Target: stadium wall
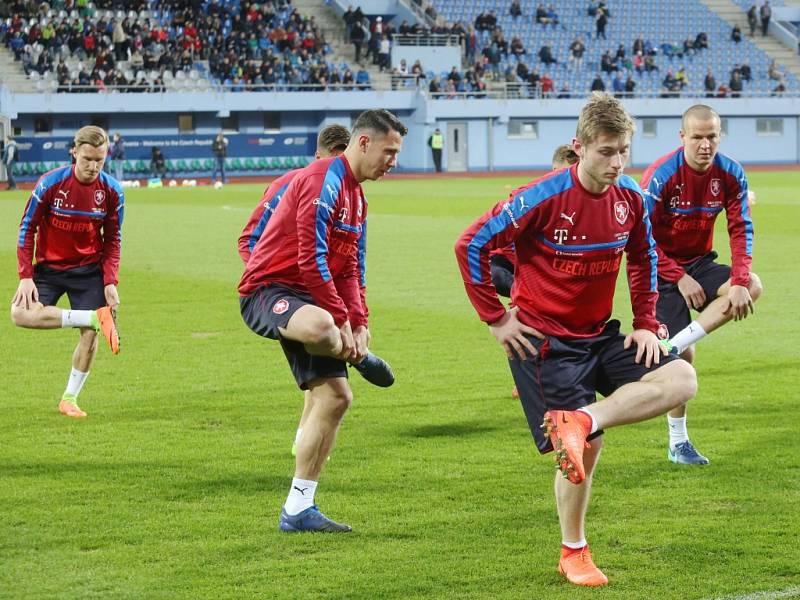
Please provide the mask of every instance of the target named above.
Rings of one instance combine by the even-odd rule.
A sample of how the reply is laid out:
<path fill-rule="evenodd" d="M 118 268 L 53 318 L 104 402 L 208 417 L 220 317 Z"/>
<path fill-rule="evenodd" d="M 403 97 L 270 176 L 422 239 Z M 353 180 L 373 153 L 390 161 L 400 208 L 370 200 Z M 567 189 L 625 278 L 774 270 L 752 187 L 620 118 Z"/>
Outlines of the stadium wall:
<path fill-rule="evenodd" d="M 250 136 L 243 142 L 249 150 L 240 157 L 259 156 L 258 139 L 267 135 L 293 134 L 311 139 L 321 127 L 333 123 L 351 124 L 354 116 L 364 109 L 381 106 L 397 113 L 410 127 L 400 159 L 401 171 L 432 171 L 433 165 L 427 139 L 437 126 L 445 133 L 451 123 L 467 126 L 466 163 L 468 171 L 538 168 L 548 167 L 554 146 L 571 140 L 584 99 L 546 100 L 430 99 L 421 92 L 308 92 L 116 94 L 11 94 L 4 88 L 0 93 L 0 117 L 7 117 L 18 134 L 22 154 L 26 153 L 25 137 L 36 139 L 66 137 L 83 125 L 99 121 L 128 138 L 160 135 L 174 138 L 179 146 L 182 138 L 213 135 L 220 130 L 226 117 L 236 116 L 238 131 L 226 132 L 226 136 Z M 724 151 L 746 164 L 769 163 L 800 164 L 800 98 L 707 99 L 723 115 L 725 132 Z M 665 99 L 650 98 L 625 101 L 629 109 L 637 118 L 638 130 L 634 138 L 631 163 L 641 168 L 678 145 L 679 115 L 697 100 L 689 98 Z M 178 117 L 187 114 L 194 114 L 194 131 L 179 133 Z M 48 133 L 34 133 L 34 123 L 42 116 L 51 118 L 52 130 Z M 201 143 L 192 151 L 189 144 L 187 158 L 208 159 L 210 150 Z M 310 154 L 313 143 L 287 149 L 287 155 Z M 531 137 L 514 134 L 522 123 L 535 123 Z M 266 113 L 278 122 L 267 128 Z M 449 149 L 444 150 L 445 168 Z"/>

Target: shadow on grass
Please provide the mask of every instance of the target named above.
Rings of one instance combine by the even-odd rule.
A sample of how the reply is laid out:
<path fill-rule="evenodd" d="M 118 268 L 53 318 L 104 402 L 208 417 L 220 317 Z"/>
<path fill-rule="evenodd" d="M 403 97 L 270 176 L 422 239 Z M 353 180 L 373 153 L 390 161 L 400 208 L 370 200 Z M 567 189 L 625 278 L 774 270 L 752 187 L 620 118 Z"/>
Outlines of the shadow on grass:
<path fill-rule="evenodd" d="M 190 500 L 210 497 L 216 495 L 240 495 L 245 496 L 277 492 L 286 492 L 291 482 L 291 470 L 281 474 L 242 473 L 236 476 L 200 479 L 171 486 L 169 494 L 170 499 Z M 334 482 L 325 481 L 325 491 L 336 492 L 352 489 L 348 486 L 341 487 Z"/>
<path fill-rule="evenodd" d="M 488 426 L 484 423 L 474 422 L 464 422 L 460 423 L 450 423 L 425 425 L 411 428 L 401 434 L 409 437 L 420 438 L 449 437 L 475 435 L 486 433 L 497 430 L 499 427 L 492 426 Z"/>

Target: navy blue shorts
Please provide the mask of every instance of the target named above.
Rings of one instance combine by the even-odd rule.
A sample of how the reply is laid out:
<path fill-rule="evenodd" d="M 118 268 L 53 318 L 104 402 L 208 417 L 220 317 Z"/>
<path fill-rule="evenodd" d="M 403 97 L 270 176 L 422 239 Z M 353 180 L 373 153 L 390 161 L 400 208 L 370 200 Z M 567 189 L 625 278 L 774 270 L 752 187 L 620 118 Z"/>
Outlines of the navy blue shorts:
<path fill-rule="evenodd" d="M 251 330 L 260 336 L 279 341 L 298 385 L 303 390 L 308 389 L 308 384 L 315 379 L 342 377 L 348 378 L 346 362 L 334 358 L 309 354 L 302 343 L 284 338 L 280 335 L 279 328 L 286 328 L 291 317 L 298 309 L 308 304 L 315 305 L 311 296 L 277 284 L 273 284 L 259 288 L 251 295 L 239 298 L 242 318 Z"/>
<path fill-rule="evenodd" d="M 45 265 L 36 264 L 34 268 L 33 281 L 37 288 L 39 296 L 39 302 L 46 306 L 55 306 L 61 297 L 66 293 L 72 310 L 95 310 L 106 305 L 102 272 L 99 264 L 87 265 L 65 270 L 54 269 Z"/>
<path fill-rule="evenodd" d="M 565 339 L 547 336 L 543 341 L 530 335 L 529 339 L 539 352 L 538 357 L 521 360 L 517 358 L 509 359 L 511 370 L 530 429 L 537 447 L 542 454 L 553 450 L 549 440 L 540 429 L 547 410 L 575 410 L 596 402 L 596 391 L 606 397 L 625 384 L 638 381 L 647 373 L 679 358 L 674 355 L 661 356 L 659 365 L 653 365 L 649 368 L 635 362 L 636 345 L 626 350 L 623 346 L 625 336 L 619 332 L 619 321 L 613 320 L 607 323 L 603 331 L 595 337 L 580 339 Z M 601 430 L 592 434 L 591 439 L 602 434 Z"/>
<path fill-rule="evenodd" d="M 681 294 L 676 283 L 667 282 L 659 278 L 658 285 L 659 296 L 656 311 L 657 320 L 666 328 L 659 331 L 659 337 L 669 339 L 691 323 L 691 314 L 684 298 Z M 699 283 L 703 289 L 706 297 L 706 304 L 700 309 L 701 311 L 711 302 L 717 298 L 719 288 L 729 280 L 731 270 L 730 266 L 716 263 L 717 253 L 712 251 L 694 262 L 684 267 L 687 273 Z"/>
<path fill-rule="evenodd" d="M 511 261 L 503 255 L 498 254 L 490 256 L 490 269 L 492 282 L 496 289 L 498 295 L 505 297 L 510 297 L 512 287 L 514 280 L 515 267 Z"/>

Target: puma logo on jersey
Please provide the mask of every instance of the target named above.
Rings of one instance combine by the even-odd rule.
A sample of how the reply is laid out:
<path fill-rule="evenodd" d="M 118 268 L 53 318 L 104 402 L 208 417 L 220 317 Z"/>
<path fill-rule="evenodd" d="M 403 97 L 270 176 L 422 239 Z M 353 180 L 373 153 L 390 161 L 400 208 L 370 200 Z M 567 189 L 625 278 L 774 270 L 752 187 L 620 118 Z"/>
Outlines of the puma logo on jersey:
<path fill-rule="evenodd" d="M 576 212 L 574 212 L 570 215 L 568 215 L 563 212 L 561 212 L 561 218 L 568 220 L 573 226 L 575 225 L 574 220 L 574 218 L 576 214 Z"/>

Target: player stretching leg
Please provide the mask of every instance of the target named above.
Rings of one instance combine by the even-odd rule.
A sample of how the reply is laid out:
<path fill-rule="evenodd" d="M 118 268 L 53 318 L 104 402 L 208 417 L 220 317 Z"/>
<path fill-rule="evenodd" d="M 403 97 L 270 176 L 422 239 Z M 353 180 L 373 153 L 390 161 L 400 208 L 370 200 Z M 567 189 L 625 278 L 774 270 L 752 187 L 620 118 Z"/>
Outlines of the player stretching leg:
<path fill-rule="evenodd" d="M 259 241 L 254 246 L 239 287 L 242 318 L 255 333 L 280 342 L 299 387 L 311 394 L 311 404 L 297 448 L 295 473 L 279 521 L 279 529 L 286 532 L 307 531 L 348 532 L 351 527 L 331 521 L 317 509 L 314 498 L 321 471 L 334 444 L 341 421 L 352 400 L 346 366 L 349 362 L 369 381 L 385 388 L 393 383 L 394 377 L 387 364 L 367 350 L 370 342 L 365 294 L 367 204 L 360 183 L 379 179 L 395 166 L 406 128 L 393 114 L 384 110 L 367 110 L 357 118 L 347 149 L 338 157 L 318 160 L 299 172 L 289 185 Z"/>
<path fill-rule="evenodd" d="M 527 420 L 538 449 L 543 453 L 555 450 L 557 469 L 555 493 L 562 538 L 559 571 L 574 585 L 600 586 L 609 581 L 595 565 L 587 544 L 584 524 L 594 470 L 601 452 L 603 429 L 653 418 L 687 402 L 697 391 L 693 367 L 659 345 L 655 315 L 657 257 L 642 193 L 636 182 L 622 174 L 635 124 L 620 102 L 608 94 L 594 94 L 581 112 L 573 145 L 580 161 L 569 169 L 553 172 L 518 189 L 471 225 L 455 244 L 458 262 L 470 301 L 506 352 Z M 511 310 L 504 309 L 491 282 L 489 263 L 490 252 L 514 242 L 518 261 Z M 623 251 L 626 255 L 634 320 L 631 334 L 621 334 L 618 321 L 609 321 L 615 287 Z M 596 403 L 596 390 L 606 398 Z"/>
<path fill-rule="evenodd" d="M 681 147 L 658 160 L 645 171 L 642 180 L 658 251 L 659 296 L 656 316 L 662 324 L 660 334 L 681 357 L 690 362 L 694 360 L 696 342 L 731 320 L 741 320 L 753 312 L 753 304 L 763 292 L 760 280 L 750 269 L 752 258 L 753 229 L 748 202 L 750 197 L 746 176 L 740 164 L 718 151 L 721 132 L 720 117 L 711 107 L 695 104 L 684 113 L 680 133 Z M 694 448 L 688 437 L 685 406 L 678 406 L 667 415 L 669 431 L 668 459 L 675 463 L 703 465 L 710 462 Z M 712 250 L 714 225 L 717 215 L 726 211 L 732 260 L 732 266 L 716 263 L 717 253 Z M 689 314 L 692 309 L 699 313 L 694 321 Z"/>
<path fill-rule="evenodd" d="M 113 316 L 119 301 L 117 289 L 124 202 L 124 195 L 120 184 L 102 170 L 108 149 L 108 136 L 102 128 L 87 125 L 75 134 L 74 164 L 52 170 L 41 177 L 30 196 L 21 221 L 17 245 L 19 285 L 11 304 L 11 320 L 17 326 L 34 329 L 79 328 L 79 342 L 73 354 L 72 368 L 65 391 L 59 404 L 59 411 L 67 416 L 79 418 L 87 416 L 77 405 L 77 398 L 87 378 L 97 350 L 97 332 L 101 331 L 114 354 L 119 353 L 119 340 Z M 63 310 L 54 306 L 66 292 L 71 310 Z"/>
<path fill-rule="evenodd" d="M 256 244 L 263 234 L 270 219 L 289 184 L 301 169 L 294 169 L 273 181 L 265 191 L 261 199 L 251 215 L 238 241 L 239 253 L 246 265 Z M 349 132 L 343 125 L 333 124 L 322 129 L 317 138 L 317 145 L 315 153 L 315 159 L 334 157 L 339 156 L 348 145 L 350 136 Z M 313 401 L 310 393 L 306 390 L 304 394 L 304 407 L 291 449 L 292 456 L 296 456 L 296 447 L 302 433 L 302 429 L 311 410 Z"/>
<path fill-rule="evenodd" d="M 512 244 L 506 247 L 492 252 L 490 258 L 491 278 L 498 295 L 507 298 L 511 297 L 511 289 L 513 285 L 516 260 L 514 245 Z M 564 144 L 555 149 L 552 160 L 552 170 L 557 170 L 567 168 L 578 161 L 578 157 L 570 144 Z M 519 398 L 518 391 L 515 385 L 511 394 L 515 398 Z"/>

